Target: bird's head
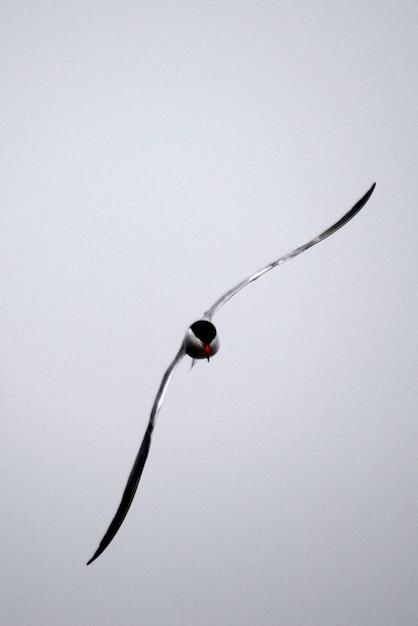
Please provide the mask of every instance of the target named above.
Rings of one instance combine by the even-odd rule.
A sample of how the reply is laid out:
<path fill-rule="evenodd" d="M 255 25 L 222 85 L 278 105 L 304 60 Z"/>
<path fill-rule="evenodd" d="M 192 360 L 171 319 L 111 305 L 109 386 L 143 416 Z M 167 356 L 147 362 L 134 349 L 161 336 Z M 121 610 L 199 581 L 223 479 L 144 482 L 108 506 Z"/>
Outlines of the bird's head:
<path fill-rule="evenodd" d="M 187 354 L 194 359 L 208 359 L 215 354 L 216 354 L 219 348 L 219 340 L 215 326 L 210 322 L 206 320 L 198 320 L 189 327 L 184 339 L 184 346 Z"/>

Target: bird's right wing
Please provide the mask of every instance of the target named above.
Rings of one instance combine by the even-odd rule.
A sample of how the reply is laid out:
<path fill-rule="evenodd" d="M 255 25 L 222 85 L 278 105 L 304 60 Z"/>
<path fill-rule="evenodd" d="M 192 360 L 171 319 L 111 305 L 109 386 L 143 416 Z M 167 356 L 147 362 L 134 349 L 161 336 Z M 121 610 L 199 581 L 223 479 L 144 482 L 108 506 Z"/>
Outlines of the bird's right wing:
<path fill-rule="evenodd" d="M 146 431 L 132 469 L 119 506 L 113 519 L 98 548 L 92 557 L 87 563 L 87 566 L 94 561 L 108 546 L 115 536 L 123 522 L 131 505 L 136 492 L 149 451 L 151 442 L 151 438 L 157 416 L 162 405 L 165 393 L 172 376 L 177 366 L 185 354 L 184 344 L 180 349 L 164 375 L 155 399 Z"/>
<path fill-rule="evenodd" d="M 313 246 L 332 234 L 343 226 L 357 214 L 369 199 L 374 190 L 376 184 L 375 182 L 362 198 L 339 220 L 333 225 L 316 237 L 299 247 L 275 260 L 240 282 L 234 287 L 221 296 L 204 314 L 205 319 L 211 320 L 216 311 L 239 291 L 246 286 L 257 279 L 270 270 L 296 256 Z"/>

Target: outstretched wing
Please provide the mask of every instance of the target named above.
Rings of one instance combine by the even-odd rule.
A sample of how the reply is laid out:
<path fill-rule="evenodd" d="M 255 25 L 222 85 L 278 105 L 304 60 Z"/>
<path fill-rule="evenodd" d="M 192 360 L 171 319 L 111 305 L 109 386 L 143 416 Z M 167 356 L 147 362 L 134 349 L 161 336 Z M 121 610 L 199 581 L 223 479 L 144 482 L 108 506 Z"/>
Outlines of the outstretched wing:
<path fill-rule="evenodd" d="M 126 516 L 134 498 L 150 448 L 152 434 L 157 416 L 162 405 L 165 393 L 172 376 L 177 366 L 185 354 L 185 350 L 183 344 L 164 375 L 155 399 L 151 412 L 150 418 L 142 443 L 130 474 L 119 506 L 113 519 L 98 548 L 92 557 L 87 563 L 87 566 L 94 561 L 109 545 L 121 526 Z"/>
<path fill-rule="evenodd" d="M 332 234 L 343 226 L 357 214 L 369 199 L 374 190 L 376 183 L 374 183 L 364 196 L 339 220 L 333 225 L 319 235 L 303 245 L 275 260 L 240 282 L 234 287 L 221 296 L 204 314 L 205 319 L 211 320 L 217 310 L 238 292 L 246 286 L 257 279 L 270 270 L 279 265 L 300 254 L 309 248 L 313 246 Z"/>

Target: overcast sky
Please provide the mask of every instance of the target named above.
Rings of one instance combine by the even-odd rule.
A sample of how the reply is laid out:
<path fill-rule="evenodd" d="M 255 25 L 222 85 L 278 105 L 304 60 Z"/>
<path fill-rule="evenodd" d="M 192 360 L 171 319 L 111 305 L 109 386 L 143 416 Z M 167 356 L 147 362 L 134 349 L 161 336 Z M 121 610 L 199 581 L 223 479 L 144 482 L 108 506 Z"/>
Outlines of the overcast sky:
<path fill-rule="evenodd" d="M 1 622 L 8 626 L 395 626 L 418 624 L 418 486 L 416 398 L 417 298 L 418 9 L 416 1 L 273 2 L 133 1 L 5 2 L 1 10 L 2 105 L 1 316 Z M 174 376 L 156 427 L 150 456 L 132 508 L 115 540 L 95 563 L 86 567 L 115 511 L 147 423 L 156 390 L 187 329 L 222 293 L 259 267 L 320 233 L 354 204 L 376 180 L 376 191 L 359 215 L 330 238 L 241 291 L 215 317 L 222 348 L 211 363 L 183 361 Z"/>

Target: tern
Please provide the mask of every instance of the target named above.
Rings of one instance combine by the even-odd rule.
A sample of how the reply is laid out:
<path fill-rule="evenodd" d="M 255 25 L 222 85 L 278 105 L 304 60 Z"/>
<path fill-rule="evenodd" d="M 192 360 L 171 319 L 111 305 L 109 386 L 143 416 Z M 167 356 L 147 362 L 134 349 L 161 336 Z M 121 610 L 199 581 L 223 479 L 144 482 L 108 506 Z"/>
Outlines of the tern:
<path fill-rule="evenodd" d="M 217 330 L 211 321 L 215 313 L 229 300 L 242 289 L 272 269 L 295 257 L 331 235 L 351 220 L 368 201 L 374 190 L 376 183 L 374 183 L 361 199 L 333 225 L 316 237 L 299 247 L 268 264 L 243 280 L 225 293 L 204 313 L 202 318 L 193 323 L 188 329 L 177 353 L 173 360 L 165 372 L 153 404 L 148 424 L 141 445 L 130 474 L 117 511 L 96 551 L 87 563 L 88 566 L 107 548 L 115 536 L 123 522 L 133 501 L 149 452 L 153 430 L 168 386 L 176 368 L 186 354 L 193 359 L 209 359 L 216 354 L 219 348 L 219 340 Z"/>

